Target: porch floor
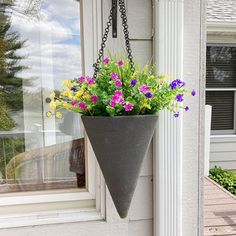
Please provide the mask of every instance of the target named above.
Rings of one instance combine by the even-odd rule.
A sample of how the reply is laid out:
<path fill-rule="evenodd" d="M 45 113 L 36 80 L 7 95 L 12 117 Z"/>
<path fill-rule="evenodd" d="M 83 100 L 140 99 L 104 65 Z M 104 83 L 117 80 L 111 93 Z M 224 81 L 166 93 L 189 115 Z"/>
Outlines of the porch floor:
<path fill-rule="evenodd" d="M 229 236 L 236 235 L 236 198 L 227 191 L 217 184 L 208 178 L 205 178 L 204 189 L 205 193 L 204 194 L 204 215 L 205 213 L 204 226 L 205 226 L 204 231 L 205 231 L 204 236 Z"/>

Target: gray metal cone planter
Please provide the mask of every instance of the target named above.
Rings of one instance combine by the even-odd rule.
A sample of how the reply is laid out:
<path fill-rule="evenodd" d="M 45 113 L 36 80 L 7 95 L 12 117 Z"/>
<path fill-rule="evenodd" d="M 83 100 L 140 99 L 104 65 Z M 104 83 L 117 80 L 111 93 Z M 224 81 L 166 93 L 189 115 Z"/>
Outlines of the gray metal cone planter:
<path fill-rule="evenodd" d="M 130 116 L 108 117 L 98 117 L 82 116 L 82 120 L 99 164 L 116 208 L 121 218 L 125 218 L 127 216 L 130 205 L 136 186 L 143 160 L 147 151 L 154 132 L 157 119 L 157 115 L 145 115 L 141 116 Z"/>

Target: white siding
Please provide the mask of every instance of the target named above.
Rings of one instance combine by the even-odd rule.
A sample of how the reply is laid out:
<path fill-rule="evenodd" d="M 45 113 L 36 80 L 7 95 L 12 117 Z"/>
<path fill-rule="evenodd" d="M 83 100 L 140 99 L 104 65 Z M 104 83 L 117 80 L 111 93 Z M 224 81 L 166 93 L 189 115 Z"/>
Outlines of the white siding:
<path fill-rule="evenodd" d="M 219 166 L 225 169 L 234 170 L 236 170 L 236 136 L 213 136 L 212 138 L 211 136 L 210 156 L 210 168 L 212 168 L 215 166 Z"/>
<path fill-rule="evenodd" d="M 120 220 L 115 210 L 108 191 L 106 189 L 106 209 L 107 221 L 101 221 L 73 223 L 20 228 L 0 230 L 0 235 L 9 236 L 42 236 L 40 235 L 49 236 L 55 235 L 60 236 L 76 236 L 74 235 L 84 236 L 153 236 L 153 214 L 152 210 L 153 206 L 153 202 L 152 165 L 152 149 L 151 147 L 144 162 L 138 183 L 132 203 L 128 219 Z M 131 34 L 133 51 L 136 59 L 143 65 L 152 59 L 153 52 L 152 47 L 152 19 L 153 13 L 152 4 L 152 0 L 127 0 L 129 27 Z M 109 40 L 108 45 L 108 49 L 117 48 L 124 52 L 123 32 L 119 21 L 118 32 L 118 40 Z M 102 2 L 103 22 L 105 23 L 107 19 L 107 15 L 112 1 L 103 0 Z"/>

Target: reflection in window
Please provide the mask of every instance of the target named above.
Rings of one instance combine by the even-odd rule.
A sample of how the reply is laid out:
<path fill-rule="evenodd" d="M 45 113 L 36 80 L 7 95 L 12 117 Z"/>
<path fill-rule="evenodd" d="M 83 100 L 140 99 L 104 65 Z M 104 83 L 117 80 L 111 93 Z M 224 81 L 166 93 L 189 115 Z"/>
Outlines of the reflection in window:
<path fill-rule="evenodd" d="M 0 151 L 0 192 L 8 192 L 85 187 L 84 140 L 79 115 L 63 111 L 64 118 L 60 120 L 55 118 L 49 119 L 44 116 L 45 112 L 50 108 L 46 100 L 51 91 L 59 89 L 63 80 L 77 76 L 81 73 L 80 10 L 79 0 L 11 0 L 6 4 L 0 3 L 1 20 L 0 25 Z"/>

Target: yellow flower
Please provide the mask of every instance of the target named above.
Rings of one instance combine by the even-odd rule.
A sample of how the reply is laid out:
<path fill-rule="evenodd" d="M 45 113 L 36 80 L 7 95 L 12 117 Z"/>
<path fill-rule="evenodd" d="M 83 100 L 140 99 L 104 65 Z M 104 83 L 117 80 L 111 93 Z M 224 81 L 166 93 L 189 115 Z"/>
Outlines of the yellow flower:
<path fill-rule="evenodd" d="M 73 86 L 73 85 L 69 80 L 67 87 L 68 85 L 68 88 L 72 88 Z"/>
<path fill-rule="evenodd" d="M 76 93 L 76 97 L 79 97 L 83 95 L 84 91 L 85 90 L 81 90 Z"/>
<path fill-rule="evenodd" d="M 67 103 L 65 105 L 64 103 L 64 108 L 68 110 L 72 109 L 71 108 L 71 105 Z"/>
<path fill-rule="evenodd" d="M 51 118 L 52 114 L 52 112 L 48 111 L 47 113 L 46 111 L 46 116 L 47 118 Z"/>
<path fill-rule="evenodd" d="M 70 91 L 66 90 L 61 93 L 63 96 L 68 96 L 69 92 Z"/>
<path fill-rule="evenodd" d="M 56 95 L 54 91 L 53 93 L 51 93 L 49 97 L 52 99 L 54 99 Z"/>
<path fill-rule="evenodd" d="M 61 119 L 62 117 L 62 113 L 60 112 L 56 112 L 55 116 L 56 114 L 56 118 Z"/>
<path fill-rule="evenodd" d="M 50 109 L 52 110 L 56 110 L 57 104 L 56 106 L 56 102 L 51 102 L 50 105 Z"/>
<path fill-rule="evenodd" d="M 87 107 L 88 110 L 91 110 L 92 108 L 89 104 Z"/>
<path fill-rule="evenodd" d="M 73 97 L 73 91 L 68 91 L 68 97 L 71 98 Z"/>

